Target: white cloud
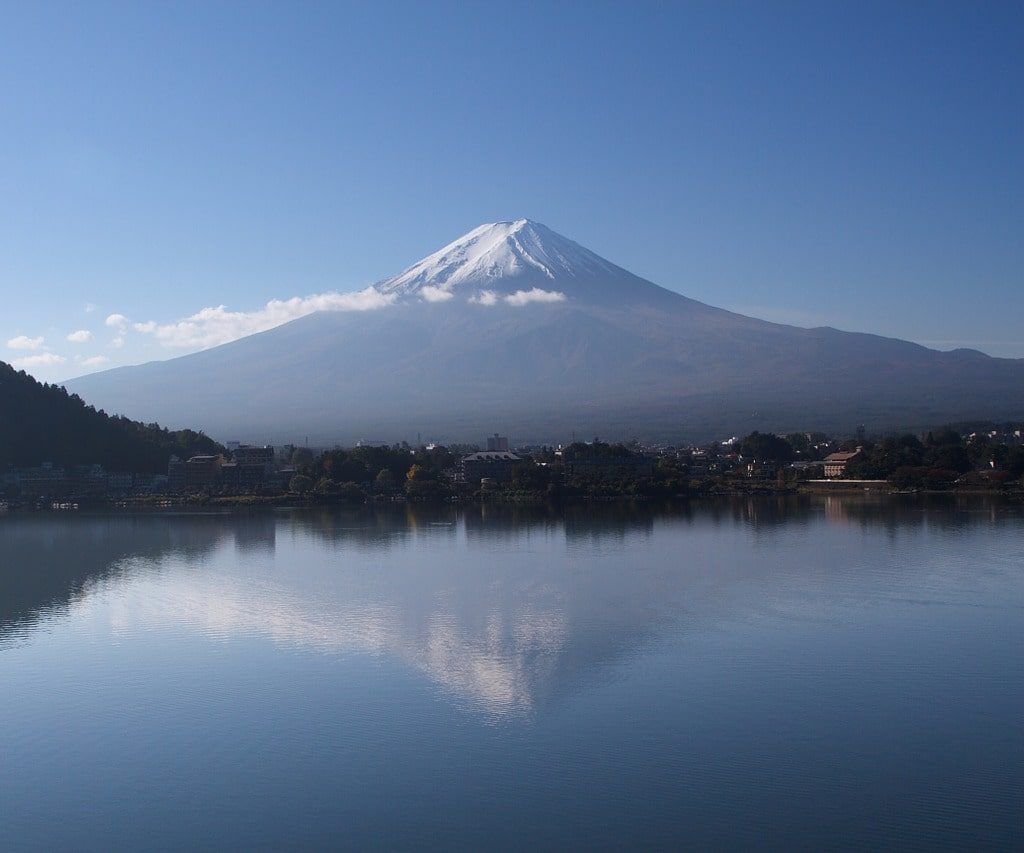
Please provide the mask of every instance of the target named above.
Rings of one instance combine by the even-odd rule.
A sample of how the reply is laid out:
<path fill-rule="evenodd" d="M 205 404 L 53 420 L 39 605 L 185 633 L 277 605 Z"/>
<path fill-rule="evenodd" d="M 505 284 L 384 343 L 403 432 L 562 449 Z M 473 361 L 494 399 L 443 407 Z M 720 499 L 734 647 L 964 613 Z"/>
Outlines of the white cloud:
<path fill-rule="evenodd" d="M 89 357 L 79 357 L 75 360 L 82 366 L 87 367 L 94 367 L 101 366 L 107 363 L 109 360 L 106 356 L 100 355 Z"/>
<path fill-rule="evenodd" d="M 28 356 L 12 360 L 11 364 L 15 367 L 21 369 L 43 366 L 49 366 L 62 364 L 67 360 L 62 356 L 53 353 L 47 352 L 34 355 Z"/>
<path fill-rule="evenodd" d="M 332 292 L 304 297 L 270 301 L 263 308 L 248 312 L 227 310 L 226 306 L 208 307 L 180 321 L 168 324 L 144 323 L 136 324 L 136 330 L 153 335 L 164 347 L 198 349 L 214 346 L 269 329 L 318 311 L 360 311 L 378 309 L 393 304 L 396 294 L 384 294 L 372 287 L 360 291 L 345 293 Z"/>
<path fill-rule="evenodd" d="M 93 335 L 91 331 L 82 329 L 75 331 L 67 335 L 67 341 L 75 343 L 87 343 L 93 339 Z"/>
<path fill-rule="evenodd" d="M 492 306 L 497 303 L 498 297 L 494 291 L 490 290 L 484 290 L 469 298 L 469 302 L 486 306 Z"/>
<path fill-rule="evenodd" d="M 123 330 L 129 325 L 129 319 L 122 314 L 114 313 L 108 316 L 105 321 L 106 326 Z"/>
<path fill-rule="evenodd" d="M 95 311 L 97 306 L 91 302 L 87 302 L 84 307 L 85 313 L 90 314 Z"/>
<path fill-rule="evenodd" d="M 494 306 L 501 300 L 512 306 L 517 307 L 536 302 L 541 303 L 551 303 L 565 301 L 566 297 L 564 293 L 557 291 L 549 291 L 535 287 L 530 290 L 519 290 L 509 295 L 501 296 L 493 290 L 483 290 L 470 297 L 469 302 L 485 306 Z"/>
<path fill-rule="evenodd" d="M 110 347 L 117 349 L 124 347 L 125 340 L 123 336 L 119 335 L 113 339 L 110 343 Z"/>
<path fill-rule="evenodd" d="M 509 305 L 519 307 L 533 302 L 548 303 L 565 301 L 566 297 L 564 293 L 557 291 L 548 291 L 535 287 L 528 291 L 520 290 L 504 298 Z"/>
<path fill-rule="evenodd" d="M 428 302 L 443 302 L 452 299 L 454 295 L 452 292 L 436 286 L 426 285 L 421 288 L 419 292 L 424 300 Z"/>
<path fill-rule="evenodd" d="M 38 350 L 43 347 L 44 341 L 43 337 L 30 338 L 24 335 L 20 335 L 7 341 L 7 347 L 14 350 Z"/>

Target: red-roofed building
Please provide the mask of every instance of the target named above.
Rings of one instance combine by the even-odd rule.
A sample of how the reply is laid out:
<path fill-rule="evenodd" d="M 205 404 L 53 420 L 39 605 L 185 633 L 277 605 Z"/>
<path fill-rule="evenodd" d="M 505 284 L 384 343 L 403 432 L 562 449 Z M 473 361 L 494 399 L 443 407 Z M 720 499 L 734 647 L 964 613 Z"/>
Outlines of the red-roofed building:
<path fill-rule="evenodd" d="M 853 451 L 838 452 L 830 454 L 824 459 L 824 474 L 826 478 L 841 477 L 843 474 L 849 462 L 859 457 L 862 453 L 862 448 L 859 447 Z"/>

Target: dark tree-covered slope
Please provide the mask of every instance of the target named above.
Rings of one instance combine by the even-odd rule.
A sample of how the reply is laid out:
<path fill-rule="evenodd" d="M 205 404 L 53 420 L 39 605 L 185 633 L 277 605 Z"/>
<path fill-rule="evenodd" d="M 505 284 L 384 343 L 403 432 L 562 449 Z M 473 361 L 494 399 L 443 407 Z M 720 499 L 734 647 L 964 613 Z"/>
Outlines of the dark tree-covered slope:
<path fill-rule="evenodd" d="M 61 465 L 98 463 L 111 470 L 123 470 L 141 473 L 154 473 L 166 470 L 169 456 L 220 452 L 223 448 L 204 434 L 189 430 L 168 431 L 155 424 L 142 424 L 123 417 L 111 416 L 86 404 L 80 397 L 59 386 L 40 383 L 24 372 L 15 371 L 10 365 L 0 362 L 0 470 L 9 466 L 29 466 L 48 461 Z"/>

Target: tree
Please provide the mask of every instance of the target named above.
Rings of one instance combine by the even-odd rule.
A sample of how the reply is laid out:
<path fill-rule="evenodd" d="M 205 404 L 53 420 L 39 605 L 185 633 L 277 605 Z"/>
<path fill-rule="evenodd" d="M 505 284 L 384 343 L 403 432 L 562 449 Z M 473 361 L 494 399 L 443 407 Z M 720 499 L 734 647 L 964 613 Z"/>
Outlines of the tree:
<path fill-rule="evenodd" d="M 785 462 L 792 461 L 794 456 L 793 449 L 787 440 L 772 434 L 764 434 L 754 431 L 740 442 L 740 454 L 744 457 L 760 462 Z"/>
<path fill-rule="evenodd" d="M 173 454 L 185 459 L 193 455 L 213 455 L 226 452 L 222 446 L 202 433 L 191 430 L 170 431 L 155 424 L 143 424 L 121 416 L 111 416 L 86 404 L 82 399 L 60 386 L 39 383 L 29 375 L 0 362 L 0 471 L 10 465 L 29 467 L 48 461 L 60 466 L 99 464 L 110 470 L 143 473 L 166 472 L 169 459 Z"/>
<path fill-rule="evenodd" d="M 515 489 L 522 491 L 542 491 L 546 489 L 550 480 L 550 468 L 539 466 L 531 461 L 526 461 L 514 466 L 512 473 L 512 484 Z"/>
<path fill-rule="evenodd" d="M 1024 446 L 1014 446 L 1007 455 L 1006 468 L 1011 478 L 1021 478 L 1024 474 Z"/>
<path fill-rule="evenodd" d="M 967 449 L 960 444 L 942 443 L 929 450 L 928 456 L 933 468 L 941 469 L 963 473 L 971 470 L 973 466 Z"/>
<path fill-rule="evenodd" d="M 437 497 L 443 495 L 446 490 L 443 486 L 434 472 L 418 464 L 413 464 L 409 469 L 406 475 L 405 491 L 408 496 L 414 498 Z"/>
<path fill-rule="evenodd" d="M 390 494 L 395 490 L 396 484 L 396 479 L 390 470 L 386 468 L 382 468 L 378 473 L 374 481 L 375 490 L 379 493 L 386 494 Z"/>
<path fill-rule="evenodd" d="M 294 493 L 299 494 L 306 494 L 313 488 L 314 484 L 312 478 L 302 474 L 298 474 L 293 476 L 289 484 L 289 490 Z"/>
<path fill-rule="evenodd" d="M 318 494 L 327 495 L 336 494 L 339 488 L 337 483 L 328 477 L 323 477 L 315 484 L 315 490 Z"/>
<path fill-rule="evenodd" d="M 563 460 L 568 461 L 596 460 L 604 461 L 618 459 L 629 459 L 635 454 L 622 444 L 609 444 L 596 440 L 592 443 L 574 442 L 563 450 Z"/>
<path fill-rule="evenodd" d="M 313 464 L 314 458 L 312 451 L 304 447 L 299 447 L 294 450 L 292 454 L 291 463 L 298 468 L 305 468 Z"/>
<path fill-rule="evenodd" d="M 807 453 L 811 448 L 811 444 L 806 433 L 791 433 L 786 435 L 786 440 L 790 445 L 794 452 L 801 454 Z"/>

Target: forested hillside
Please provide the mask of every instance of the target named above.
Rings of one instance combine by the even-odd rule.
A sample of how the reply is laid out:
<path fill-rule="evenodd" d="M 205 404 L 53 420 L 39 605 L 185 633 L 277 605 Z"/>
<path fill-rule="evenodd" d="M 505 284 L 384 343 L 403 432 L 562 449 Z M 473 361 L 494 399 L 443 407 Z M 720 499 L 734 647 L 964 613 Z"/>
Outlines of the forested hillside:
<path fill-rule="evenodd" d="M 0 470 L 10 466 L 32 466 L 47 461 L 60 465 L 100 463 L 109 470 L 154 473 L 165 471 L 169 456 L 175 454 L 184 457 L 198 453 L 217 453 L 224 449 L 204 434 L 189 430 L 170 431 L 155 424 L 142 424 L 123 417 L 113 417 L 88 405 L 77 395 L 70 394 L 61 386 L 42 384 L 30 376 L 0 361 Z"/>

